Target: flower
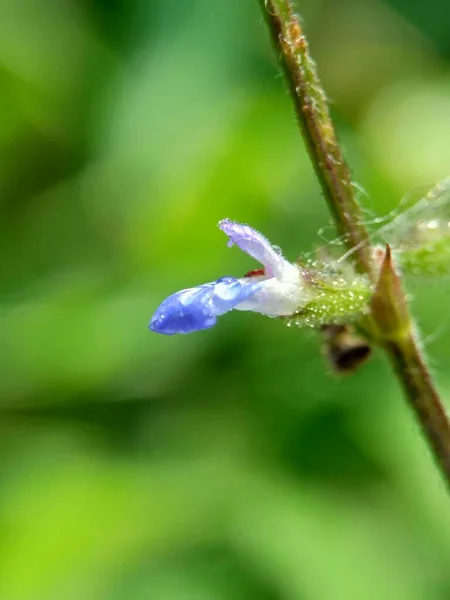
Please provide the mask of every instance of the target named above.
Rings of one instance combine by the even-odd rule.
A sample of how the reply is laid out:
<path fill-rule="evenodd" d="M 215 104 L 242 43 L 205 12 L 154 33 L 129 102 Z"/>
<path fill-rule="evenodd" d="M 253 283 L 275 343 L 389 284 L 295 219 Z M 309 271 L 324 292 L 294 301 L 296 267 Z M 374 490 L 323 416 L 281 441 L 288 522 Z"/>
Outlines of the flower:
<path fill-rule="evenodd" d="M 284 316 L 292 316 L 305 304 L 305 294 L 301 268 L 287 261 L 270 243 L 264 236 L 249 226 L 225 219 L 219 222 L 219 227 L 229 238 L 228 246 L 236 244 L 240 249 L 260 262 L 265 268 L 238 279 L 230 276 L 222 277 L 216 281 L 180 291 L 168 297 L 157 309 L 150 322 L 149 327 L 152 331 L 169 335 L 180 333 L 187 333 L 213 327 L 217 321 L 217 317 L 233 309 L 254 311 L 271 317 Z"/>

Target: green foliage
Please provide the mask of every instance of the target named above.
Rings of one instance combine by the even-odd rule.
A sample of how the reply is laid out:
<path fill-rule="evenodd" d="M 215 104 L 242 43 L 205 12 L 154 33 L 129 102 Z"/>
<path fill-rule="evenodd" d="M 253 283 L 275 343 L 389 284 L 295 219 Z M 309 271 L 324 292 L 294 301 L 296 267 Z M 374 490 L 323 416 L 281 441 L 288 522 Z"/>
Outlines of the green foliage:
<path fill-rule="evenodd" d="M 406 275 L 410 274 L 421 277 L 440 278 L 448 276 L 450 269 L 450 236 L 447 234 L 444 238 L 432 240 L 423 246 L 418 246 L 414 248 L 404 249 L 399 255 L 399 262 Z"/>
<path fill-rule="evenodd" d="M 224 316 L 214 330 L 172 339 L 150 334 L 146 324 L 159 301 L 175 290 L 248 270 L 248 256 L 228 250 L 214 226 L 224 216 L 250 223 L 280 244 L 291 259 L 320 243 L 316 233 L 329 218 L 294 123 L 255 2 L 196 0 L 107 2 L 4 0 L 0 3 L 0 243 L 1 247 L 0 346 L 0 600 L 9 600 L 380 600 L 443 600 L 449 596 L 450 523 L 447 493 L 385 367 L 375 359 L 348 381 L 328 373 L 315 335 L 257 315 L 237 312 Z M 450 72 L 445 55 L 437 57 L 428 41 L 385 3 L 303 2 L 301 8 L 318 64 L 339 120 L 339 130 L 356 175 L 380 205 L 370 207 L 379 214 L 391 211 L 406 189 L 444 177 L 448 171 Z M 434 340 L 427 347 L 443 392 L 450 393 L 448 373 L 448 301 L 446 285 L 412 287 L 419 324 Z M 438 13 L 430 10 L 416 22 L 425 32 Z M 449 23 L 449 4 L 441 2 L 442 23 Z"/>

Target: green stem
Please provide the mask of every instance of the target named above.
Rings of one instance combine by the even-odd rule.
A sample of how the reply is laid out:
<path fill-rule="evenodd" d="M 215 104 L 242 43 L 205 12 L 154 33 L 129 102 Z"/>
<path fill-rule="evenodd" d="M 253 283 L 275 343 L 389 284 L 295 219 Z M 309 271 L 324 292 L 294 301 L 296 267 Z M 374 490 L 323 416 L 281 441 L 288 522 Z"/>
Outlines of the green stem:
<path fill-rule="evenodd" d="M 308 43 L 290 0 L 260 0 L 261 5 L 290 90 L 300 128 L 312 162 L 326 199 L 335 221 L 338 234 L 343 237 L 349 247 L 355 249 L 354 256 L 360 272 L 372 274 L 372 265 L 369 238 L 357 200 L 349 169 L 337 139 L 328 108 L 327 100 L 316 71 L 316 66 L 309 53 Z"/>
<path fill-rule="evenodd" d="M 450 486 L 450 424 L 447 416 L 423 358 L 417 350 L 417 345 L 411 333 L 404 341 L 388 341 L 383 344 L 390 358 L 391 362 L 404 389 L 405 394 L 417 418 L 439 464 Z"/>
<path fill-rule="evenodd" d="M 265 18 L 289 88 L 302 135 L 338 231 L 353 254 L 358 270 L 369 277 L 376 286 L 372 303 L 372 313 L 367 319 L 365 325 L 378 344 L 385 349 L 410 403 L 421 425 L 430 447 L 450 487 L 450 423 L 436 390 L 417 341 L 400 280 L 393 266 L 389 247 L 380 266 L 374 265 L 372 248 L 362 217 L 349 170 L 338 142 L 329 112 L 326 97 L 317 74 L 315 63 L 310 56 L 308 44 L 291 0 L 259 0 Z"/>

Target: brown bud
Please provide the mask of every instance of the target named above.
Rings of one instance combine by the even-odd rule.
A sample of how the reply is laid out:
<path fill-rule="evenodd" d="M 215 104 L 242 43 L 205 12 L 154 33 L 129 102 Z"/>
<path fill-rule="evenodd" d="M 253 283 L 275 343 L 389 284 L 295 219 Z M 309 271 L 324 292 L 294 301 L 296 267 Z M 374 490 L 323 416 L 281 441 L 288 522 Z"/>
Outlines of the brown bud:
<path fill-rule="evenodd" d="M 353 372 L 369 358 L 372 350 L 367 340 L 355 333 L 353 328 L 349 325 L 323 325 L 320 330 L 324 338 L 324 351 L 334 371 L 340 374 L 348 374 Z"/>

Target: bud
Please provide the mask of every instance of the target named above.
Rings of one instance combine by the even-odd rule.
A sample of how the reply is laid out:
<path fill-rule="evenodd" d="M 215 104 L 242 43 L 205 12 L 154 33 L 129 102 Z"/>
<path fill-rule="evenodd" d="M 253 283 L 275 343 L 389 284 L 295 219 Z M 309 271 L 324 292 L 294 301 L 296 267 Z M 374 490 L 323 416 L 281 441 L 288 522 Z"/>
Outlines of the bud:
<path fill-rule="evenodd" d="M 372 350 L 367 340 L 361 336 L 356 334 L 353 328 L 348 325 L 325 325 L 321 327 L 321 331 L 324 341 L 324 352 L 334 371 L 339 374 L 343 375 L 352 373 L 369 359 Z"/>
<path fill-rule="evenodd" d="M 303 326 L 318 328 L 324 325 L 345 324 L 356 321 L 369 312 L 370 304 L 373 288 L 367 276 L 356 273 L 352 265 L 329 260 L 330 262 L 319 263 L 309 262 L 303 268 L 303 279 L 305 287 L 305 301 L 304 306 L 288 319 L 288 326 Z"/>
<path fill-rule="evenodd" d="M 391 249 L 387 243 L 379 274 L 378 279 L 371 303 L 373 317 L 375 325 L 375 334 L 386 340 L 392 340 L 399 339 L 410 333 L 411 322 L 409 318 L 406 299 L 402 287 L 401 280 L 397 272 L 393 263 Z"/>

